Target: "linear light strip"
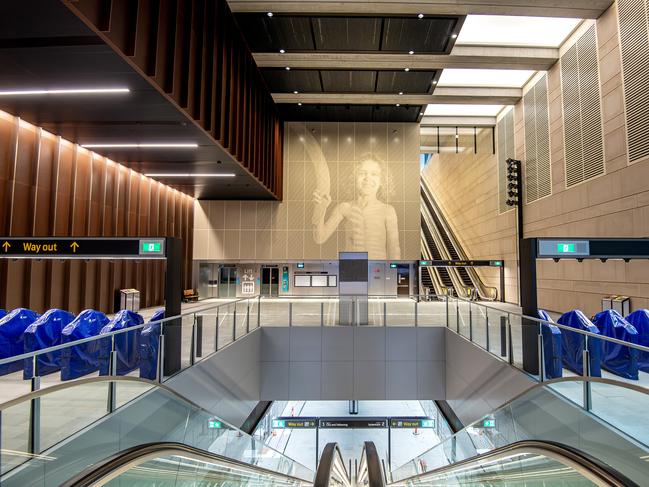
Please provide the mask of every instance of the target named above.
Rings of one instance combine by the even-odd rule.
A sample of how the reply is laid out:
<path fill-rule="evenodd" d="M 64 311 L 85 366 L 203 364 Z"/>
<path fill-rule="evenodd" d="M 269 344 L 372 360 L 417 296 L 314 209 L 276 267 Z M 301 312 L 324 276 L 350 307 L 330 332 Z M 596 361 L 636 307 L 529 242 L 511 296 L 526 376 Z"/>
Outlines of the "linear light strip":
<path fill-rule="evenodd" d="M 198 148 L 198 143 L 117 143 L 111 144 L 93 143 L 91 144 L 81 144 L 81 147 L 90 149 L 95 148 Z"/>
<path fill-rule="evenodd" d="M 34 95 L 62 95 L 85 94 L 107 94 L 130 93 L 130 88 L 81 88 L 79 89 L 54 89 L 32 90 L 0 90 L 0 96 L 11 96 Z"/>
<path fill-rule="evenodd" d="M 145 173 L 145 176 L 150 177 L 158 177 L 163 178 L 167 177 L 172 178 L 197 177 L 233 177 L 237 176 L 233 173 Z"/>

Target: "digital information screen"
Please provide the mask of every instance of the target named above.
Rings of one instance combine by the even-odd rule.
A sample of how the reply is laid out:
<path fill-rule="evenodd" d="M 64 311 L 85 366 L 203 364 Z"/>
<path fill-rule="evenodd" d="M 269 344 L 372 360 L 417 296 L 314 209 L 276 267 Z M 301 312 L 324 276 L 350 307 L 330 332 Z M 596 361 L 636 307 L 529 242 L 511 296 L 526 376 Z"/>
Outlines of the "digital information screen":
<path fill-rule="evenodd" d="M 568 258 L 573 257 L 577 258 L 590 256 L 590 244 L 589 240 L 548 239 L 539 239 L 538 242 L 537 256 L 540 258 Z"/>

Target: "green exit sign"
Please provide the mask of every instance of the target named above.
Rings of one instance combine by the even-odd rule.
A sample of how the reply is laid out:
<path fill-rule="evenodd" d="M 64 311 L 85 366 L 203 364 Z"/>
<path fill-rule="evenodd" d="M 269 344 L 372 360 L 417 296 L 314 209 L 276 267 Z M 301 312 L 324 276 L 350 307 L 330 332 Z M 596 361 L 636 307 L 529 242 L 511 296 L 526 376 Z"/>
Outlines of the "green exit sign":
<path fill-rule="evenodd" d="M 421 420 L 421 428 L 434 428 L 435 426 L 435 421 L 432 419 L 423 419 L 425 420 Z"/>
<path fill-rule="evenodd" d="M 211 429 L 222 429 L 223 425 L 221 421 L 220 420 L 210 419 L 208 422 L 208 428 Z"/>
<path fill-rule="evenodd" d="M 162 245 L 160 241 L 142 241 L 141 244 L 141 252 L 144 253 L 160 253 L 162 249 Z"/>
<path fill-rule="evenodd" d="M 558 243 L 557 246 L 557 252 L 560 253 L 575 253 L 575 244 L 573 243 Z"/>
<path fill-rule="evenodd" d="M 397 268 L 397 264 L 395 263 L 390 263 L 390 268 Z"/>
<path fill-rule="evenodd" d="M 429 265 L 429 261 L 421 260 L 419 262 L 420 267 L 421 266 L 427 266 Z"/>
<path fill-rule="evenodd" d="M 272 423 L 272 427 L 275 428 L 285 428 L 286 426 L 286 424 L 284 420 L 273 420 Z"/>
<path fill-rule="evenodd" d="M 482 422 L 482 427 L 485 428 L 495 428 L 495 419 L 484 419 Z"/>

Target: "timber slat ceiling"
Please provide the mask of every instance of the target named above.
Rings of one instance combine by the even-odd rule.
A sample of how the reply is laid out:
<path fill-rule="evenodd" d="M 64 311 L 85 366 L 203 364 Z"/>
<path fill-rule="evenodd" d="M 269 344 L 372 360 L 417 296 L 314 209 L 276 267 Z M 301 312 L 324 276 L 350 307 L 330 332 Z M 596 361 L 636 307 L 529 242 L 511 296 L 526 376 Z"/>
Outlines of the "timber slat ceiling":
<path fill-rule="evenodd" d="M 281 123 L 273 101 L 258 71 L 225 0 L 82 0 L 74 1 L 64 0 L 65 4 L 85 21 L 180 108 L 188 114 L 247 170 L 277 197 L 281 198 L 282 185 L 276 171 L 280 166 L 282 135 Z"/>

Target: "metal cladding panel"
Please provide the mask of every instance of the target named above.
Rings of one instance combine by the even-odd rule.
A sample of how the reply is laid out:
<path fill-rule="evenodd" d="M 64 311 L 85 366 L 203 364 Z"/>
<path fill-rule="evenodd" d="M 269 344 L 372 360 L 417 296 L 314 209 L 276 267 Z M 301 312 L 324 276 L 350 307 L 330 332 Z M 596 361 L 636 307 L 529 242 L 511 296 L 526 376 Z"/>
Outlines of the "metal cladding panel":
<path fill-rule="evenodd" d="M 313 17 L 312 22 L 316 50 L 327 51 L 377 51 L 381 49 L 381 39 L 382 19 L 378 17 Z"/>
<path fill-rule="evenodd" d="M 334 70 L 321 71 L 323 87 L 325 92 L 352 93 L 363 93 L 374 92 L 376 84 L 376 71 L 356 71 Z"/>
<path fill-rule="evenodd" d="M 458 17 L 426 17 L 421 19 L 417 18 L 385 18 L 381 48 L 382 51 L 406 52 L 410 50 L 420 53 L 445 53 L 449 46 L 451 33 L 455 30 L 458 24 Z"/>
<path fill-rule="evenodd" d="M 270 90 L 274 93 L 292 93 L 293 91 L 313 93 L 322 92 L 322 87 L 319 70 L 287 70 L 283 68 L 264 68 L 262 73 Z"/>
<path fill-rule="evenodd" d="M 376 92 L 381 93 L 397 93 L 402 92 L 405 94 L 423 94 L 430 93 L 433 87 L 432 82 L 436 75 L 436 71 L 418 71 L 410 70 L 409 72 L 401 71 L 379 71 L 377 84 L 376 88 Z"/>

